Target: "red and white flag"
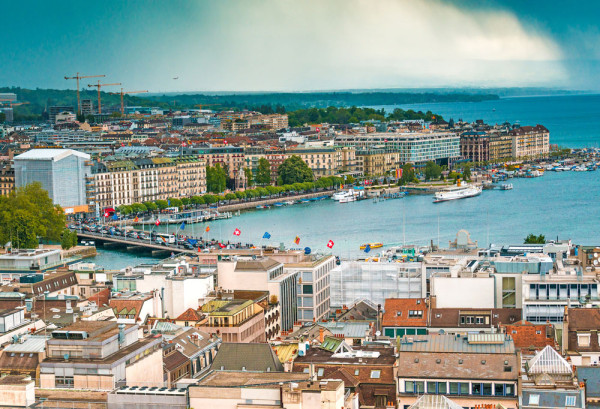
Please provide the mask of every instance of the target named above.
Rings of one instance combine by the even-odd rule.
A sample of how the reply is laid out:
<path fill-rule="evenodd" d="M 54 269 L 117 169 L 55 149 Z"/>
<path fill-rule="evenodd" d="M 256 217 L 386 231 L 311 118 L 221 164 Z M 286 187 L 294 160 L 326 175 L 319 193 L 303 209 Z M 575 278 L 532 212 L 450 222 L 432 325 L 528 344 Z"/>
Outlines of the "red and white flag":
<path fill-rule="evenodd" d="M 226 246 L 226 245 L 222 243 L 218 243 L 219 247 L 221 248 L 225 248 Z"/>
<path fill-rule="evenodd" d="M 238 236 L 242 235 L 241 234 L 241 230 L 238 228 L 236 228 L 233 233 L 233 235 Z"/>
<path fill-rule="evenodd" d="M 160 219 L 157 219 L 155 223 L 156 226 L 159 226 L 161 222 L 160 223 Z"/>
<path fill-rule="evenodd" d="M 334 246 L 334 242 L 331 240 L 329 240 L 327 244 L 327 247 L 331 249 Z"/>
<path fill-rule="evenodd" d="M 109 212 L 105 212 L 104 215 L 104 217 L 108 218 L 110 216 Z"/>

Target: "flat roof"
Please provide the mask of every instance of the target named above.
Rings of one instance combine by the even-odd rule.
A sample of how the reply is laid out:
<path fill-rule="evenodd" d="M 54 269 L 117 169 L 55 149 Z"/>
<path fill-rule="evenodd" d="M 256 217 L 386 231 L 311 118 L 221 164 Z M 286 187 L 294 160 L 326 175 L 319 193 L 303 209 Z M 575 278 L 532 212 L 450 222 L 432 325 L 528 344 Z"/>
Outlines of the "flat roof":
<path fill-rule="evenodd" d="M 90 155 L 70 149 L 33 149 L 26 152 L 15 157 L 14 160 L 47 160 L 58 161 L 63 159 L 71 155 L 74 155 L 84 159 L 90 159 Z"/>
<path fill-rule="evenodd" d="M 210 373 L 204 378 L 199 381 L 198 384 L 192 386 L 209 387 L 267 387 L 279 389 L 279 382 L 309 381 L 309 374 L 296 372 L 261 372 L 239 371 L 224 371 L 218 370 Z"/>

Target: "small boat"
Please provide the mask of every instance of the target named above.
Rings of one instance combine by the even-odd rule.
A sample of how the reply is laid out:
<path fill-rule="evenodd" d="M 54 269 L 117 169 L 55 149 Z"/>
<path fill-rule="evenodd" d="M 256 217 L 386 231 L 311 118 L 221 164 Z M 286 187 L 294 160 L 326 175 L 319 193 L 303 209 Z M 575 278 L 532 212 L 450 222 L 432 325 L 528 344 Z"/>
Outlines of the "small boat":
<path fill-rule="evenodd" d="M 292 205 L 296 203 L 295 201 L 291 200 L 290 201 L 286 201 L 285 204 L 290 205 Z"/>
<path fill-rule="evenodd" d="M 513 185 L 510 183 L 508 184 L 503 184 L 499 187 L 501 187 L 501 190 L 511 190 L 513 189 Z"/>
<path fill-rule="evenodd" d="M 284 206 L 284 203 L 278 202 L 276 203 L 275 203 L 272 205 L 276 207 L 280 207 Z"/>
<path fill-rule="evenodd" d="M 360 249 L 361 250 L 365 250 L 367 246 L 368 245 L 371 249 L 384 247 L 383 246 L 383 243 L 379 242 L 376 242 L 372 243 L 363 244 L 359 247 Z"/>
<path fill-rule="evenodd" d="M 482 192 L 482 187 L 480 186 L 471 185 L 458 181 L 457 185 L 455 185 L 439 191 L 435 193 L 434 198 L 434 203 L 436 203 L 472 197 L 480 195 Z"/>

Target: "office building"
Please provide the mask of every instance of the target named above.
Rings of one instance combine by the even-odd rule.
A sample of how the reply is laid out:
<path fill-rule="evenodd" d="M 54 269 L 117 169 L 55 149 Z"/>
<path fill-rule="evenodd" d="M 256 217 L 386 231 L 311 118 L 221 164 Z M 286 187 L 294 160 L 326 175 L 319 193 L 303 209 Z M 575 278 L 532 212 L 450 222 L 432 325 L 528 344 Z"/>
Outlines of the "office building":
<path fill-rule="evenodd" d="M 61 113 L 63 112 L 67 112 L 74 113 L 75 111 L 73 106 L 51 106 L 48 108 L 48 112 L 49 120 L 51 124 L 55 124 L 56 122 L 56 116 Z"/>

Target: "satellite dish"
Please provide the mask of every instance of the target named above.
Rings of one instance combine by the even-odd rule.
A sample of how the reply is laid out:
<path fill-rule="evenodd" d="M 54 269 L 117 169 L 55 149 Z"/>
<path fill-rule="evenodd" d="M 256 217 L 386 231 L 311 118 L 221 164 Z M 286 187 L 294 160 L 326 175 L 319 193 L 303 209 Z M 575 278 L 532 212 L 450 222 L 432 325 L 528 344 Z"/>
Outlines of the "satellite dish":
<path fill-rule="evenodd" d="M 381 334 L 381 332 L 380 331 L 376 331 L 375 335 L 378 336 L 382 335 Z"/>

